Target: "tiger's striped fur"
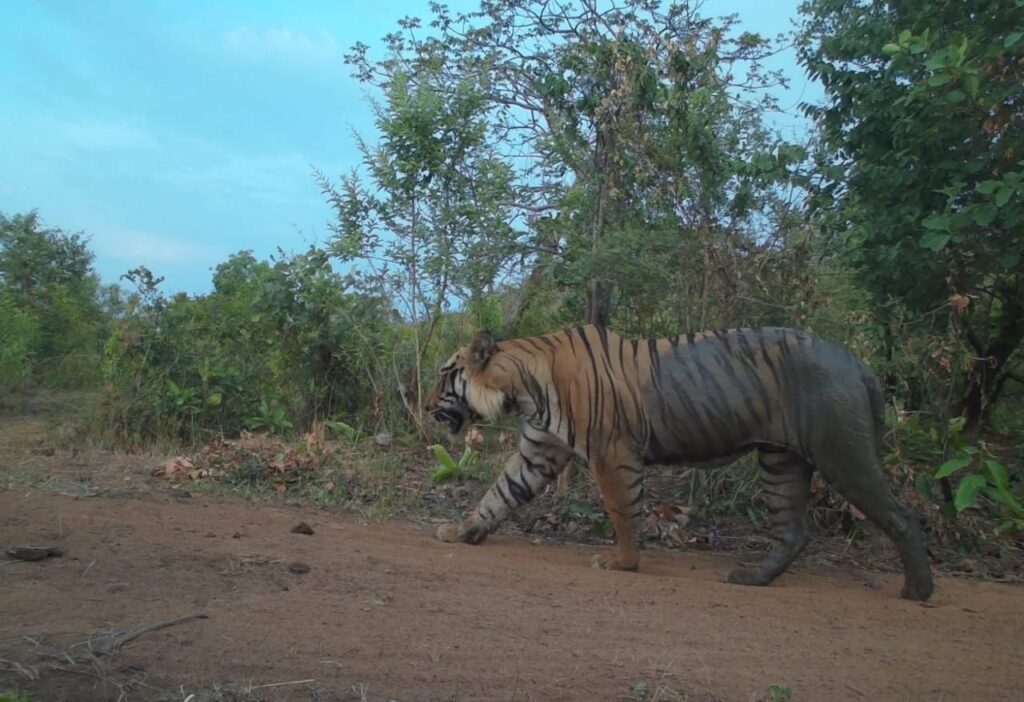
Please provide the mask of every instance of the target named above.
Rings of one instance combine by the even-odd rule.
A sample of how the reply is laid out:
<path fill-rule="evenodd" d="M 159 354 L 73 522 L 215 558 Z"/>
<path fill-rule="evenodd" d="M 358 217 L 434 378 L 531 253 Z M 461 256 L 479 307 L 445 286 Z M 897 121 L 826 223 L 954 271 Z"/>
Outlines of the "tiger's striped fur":
<path fill-rule="evenodd" d="M 498 342 L 484 333 L 454 355 L 442 369 L 424 407 L 458 439 L 473 422 L 514 413 L 520 420 L 520 446 L 486 494 L 463 523 L 442 525 L 437 536 L 444 541 L 482 542 L 514 508 L 530 500 L 564 470 L 574 453 L 590 463 L 618 538 L 614 551 L 594 557 L 595 567 L 630 570 L 637 569 L 644 465 L 654 464 L 714 467 L 729 463 L 755 449 L 776 545 L 758 567 L 731 571 L 729 582 L 765 586 L 786 570 L 808 541 L 807 507 L 811 474 L 818 469 L 828 482 L 891 537 L 899 549 L 905 572 L 904 597 L 925 601 L 934 590 L 925 544 L 916 514 L 894 496 L 884 477 L 879 458 L 883 427 L 883 400 L 875 374 L 848 351 L 797 330 L 770 328 L 718 331 L 659 339 L 631 340 L 601 328 L 587 326 L 543 336 Z"/>

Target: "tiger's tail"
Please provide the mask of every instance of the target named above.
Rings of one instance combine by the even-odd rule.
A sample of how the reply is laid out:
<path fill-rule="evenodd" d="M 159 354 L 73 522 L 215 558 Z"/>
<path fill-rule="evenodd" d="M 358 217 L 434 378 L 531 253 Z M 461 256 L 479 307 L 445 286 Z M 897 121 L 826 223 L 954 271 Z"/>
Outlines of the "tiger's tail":
<path fill-rule="evenodd" d="M 867 393 L 873 420 L 876 445 L 876 452 L 880 460 L 883 454 L 884 441 L 886 432 L 885 417 L 885 401 L 880 382 L 877 376 L 867 365 L 862 363 L 861 377 Z"/>

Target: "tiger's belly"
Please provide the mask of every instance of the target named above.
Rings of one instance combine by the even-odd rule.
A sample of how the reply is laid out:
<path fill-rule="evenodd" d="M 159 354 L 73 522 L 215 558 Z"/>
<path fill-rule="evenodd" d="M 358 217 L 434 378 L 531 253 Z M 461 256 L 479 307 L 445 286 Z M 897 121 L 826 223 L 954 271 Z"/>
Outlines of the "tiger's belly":
<path fill-rule="evenodd" d="M 738 441 L 730 447 L 717 450 L 712 450 L 706 447 L 679 447 L 674 450 L 668 450 L 663 446 L 649 444 L 644 456 L 644 465 L 684 466 L 698 468 L 716 468 L 729 465 L 765 443 L 754 441 L 749 442 Z"/>
<path fill-rule="evenodd" d="M 749 403 L 735 397 L 725 396 L 710 388 L 697 387 L 691 395 L 670 392 L 664 397 L 655 396 L 649 389 L 646 397 L 648 434 L 647 444 L 643 449 L 644 461 L 649 464 L 715 467 L 731 463 L 754 449 L 764 446 L 782 447 L 787 444 L 784 419 L 785 411 L 781 406 L 772 406 L 769 411 L 758 405 L 751 411 Z"/>

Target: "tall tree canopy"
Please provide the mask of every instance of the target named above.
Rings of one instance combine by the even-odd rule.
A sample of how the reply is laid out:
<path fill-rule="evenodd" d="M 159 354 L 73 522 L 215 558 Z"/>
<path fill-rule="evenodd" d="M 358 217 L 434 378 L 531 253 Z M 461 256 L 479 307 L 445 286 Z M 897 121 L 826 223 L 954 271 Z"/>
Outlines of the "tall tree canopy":
<path fill-rule="evenodd" d="M 880 299 L 898 298 L 920 314 L 952 304 L 955 324 L 974 356 L 962 391 L 961 410 L 972 424 L 983 418 L 1009 376 L 1024 337 L 1024 189 L 1021 178 L 1024 155 L 1024 2 L 975 0 L 953 2 L 857 0 L 812 0 L 800 8 L 805 17 L 799 36 L 800 60 L 811 76 L 823 82 L 827 97 L 826 105 L 808 108 L 833 156 L 822 170 L 823 182 L 816 201 L 821 222 L 844 244 L 845 257 L 855 265 L 865 286 Z"/>
<path fill-rule="evenodd" d="M 649 321 L 636 329 L 651 331 L 651 301 L 672 288 L 702 309 L 687 308 L 667 323 L 694 326 L 721 321 L 707 310 L 711 288 L 732 289 L 726 300 L 771 297 L 774 292 L 750 283 L 756 276 L 737 273 L 738 266 L 762 266 L 795 227 L 793 191 L 779 185 L 789 166 L 802 158 L 802 150 L 781 142 L 762 124 L 764 110 L 775 104 L 764 89 L 782 81 L 779 75 L 765 70 L 762 63 L 774 50 L 770 40 L 738 30 L 735 17 L 716 21 L 701 17 L 694 2 L 662 3 L 640 0 L 574 4 L 509 0 L 483 2 L 479 11 L 453 16 L 444 5 L 432 4 L 431 31 L 423 35 L 419 20 L 408 18 L 386 39 L 388 55 L 373 61 L 365 44 L 356 44 L 348 57 L 357 77 L 391 96 L 399 74 L 436 74 L 434 90 L 454 97 L 468 79 L 481 88 L 479 114 L 489 142 L 515 171 L 515 198 L 509 202 L 518 255 L 535 269 L 529 281 L 557 280 L 586 321 L 607 325 L 613 313 Z M 696 271 L 695 261 L 705 262 L 704 271 Z M 721 316 L 739 316 L 732 308 Z"/>

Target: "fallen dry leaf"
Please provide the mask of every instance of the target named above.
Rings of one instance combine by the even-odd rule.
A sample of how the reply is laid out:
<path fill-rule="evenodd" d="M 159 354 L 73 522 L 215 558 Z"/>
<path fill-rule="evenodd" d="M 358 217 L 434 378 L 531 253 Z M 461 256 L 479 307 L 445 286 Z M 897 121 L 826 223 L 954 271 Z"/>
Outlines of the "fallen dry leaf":
<path fill-rule="evenodd" d="M 686 526 L 690 520 L 689 514 L 692 509 L 689 507 L 670 505 L 666 503 L 656 503 L 652 508 L 652 512 L 662 519 L 676 523 L 680 526 Z"/>
<path fill-rule="evenodd" d="M 179 480 L 183 480 L 190 477 L 195 468 L 192 462 L 187 458 L 181 456 L 169 459 L 164 464 L 162 468 L 155 469 L 151 474 L 155 477 L 161 477 L 170 479 L 175 481 Z"/>
<path fill-rule="evenodd" d="M 472 426 L 467 432 L 465 438 L 465 444 L 472 448 L 477 448 L 484 443 L 484 436 L 482 431 L 478 427 Z"/>
<path fill-rule="evenodd" d="M 971 304 L 971 296 L 964 294 L 952 294 L 948 299 L 951 306 L 957 313 L 961 313 L 969 308 Z"/>

